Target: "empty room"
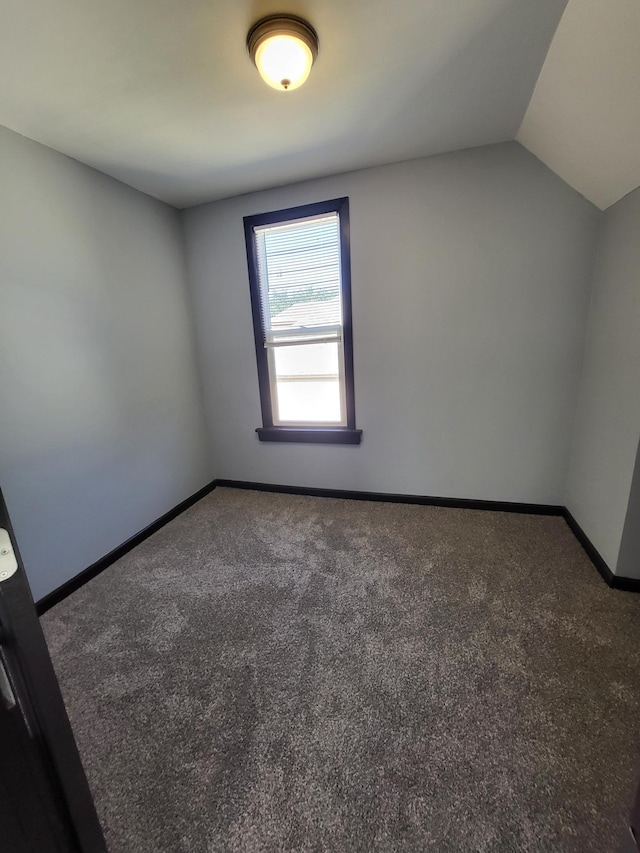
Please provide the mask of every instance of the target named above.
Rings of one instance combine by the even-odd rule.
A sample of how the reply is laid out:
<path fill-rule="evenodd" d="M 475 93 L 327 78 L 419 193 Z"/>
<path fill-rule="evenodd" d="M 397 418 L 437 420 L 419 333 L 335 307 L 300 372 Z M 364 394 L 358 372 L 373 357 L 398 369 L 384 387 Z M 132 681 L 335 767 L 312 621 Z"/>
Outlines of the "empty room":
<path fill-rule="evenodd" d="M 640 846 L 640 7 L 637 0 L 285 0 L 49 0 L 0 0 L 0 850 L 4 853 L 366 853 L 509 853 L 634 853 Z"/>

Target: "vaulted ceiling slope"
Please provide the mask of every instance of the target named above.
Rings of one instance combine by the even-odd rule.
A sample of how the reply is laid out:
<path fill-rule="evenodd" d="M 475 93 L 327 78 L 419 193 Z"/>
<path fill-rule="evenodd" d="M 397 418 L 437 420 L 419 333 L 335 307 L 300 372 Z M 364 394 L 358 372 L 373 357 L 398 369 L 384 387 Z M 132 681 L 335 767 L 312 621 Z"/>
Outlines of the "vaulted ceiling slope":
<path fill-rule="evenodd" d="M 640 185 L 640 0 L 570 0 L 554 37 L 517 139 L 563 179 L 603 210 Z"/>
<path fill-rule="evenodd" d="M 83 0 L 0 0 L 0 124 L 67 154 L 148 193 L 180 207 L 307 178 L 515 138 L 567 0 L 289 0 L 284 4 L 269 0 Z M 244 49 L 247 29 L 259 16 L 284 9 L 306 16 L 320 33 L 320 55 L 309 80 L 301 90 L 282 94 L 264 86 Z"/>

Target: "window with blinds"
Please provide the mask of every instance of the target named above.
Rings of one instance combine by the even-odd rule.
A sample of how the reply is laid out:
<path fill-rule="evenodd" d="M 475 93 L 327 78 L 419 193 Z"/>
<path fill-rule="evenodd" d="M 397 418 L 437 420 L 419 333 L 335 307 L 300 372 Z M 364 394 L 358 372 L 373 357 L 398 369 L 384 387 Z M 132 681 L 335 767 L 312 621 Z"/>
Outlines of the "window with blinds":
<path fill-rule="evenodd" d="M 263 440 L 310 440 L 353 441 L 355 430 L 348 232 L 348 199 L 334 201 L 245 218 L 245 226 L 263 421 L 263 428 L 257 431 Z"/>

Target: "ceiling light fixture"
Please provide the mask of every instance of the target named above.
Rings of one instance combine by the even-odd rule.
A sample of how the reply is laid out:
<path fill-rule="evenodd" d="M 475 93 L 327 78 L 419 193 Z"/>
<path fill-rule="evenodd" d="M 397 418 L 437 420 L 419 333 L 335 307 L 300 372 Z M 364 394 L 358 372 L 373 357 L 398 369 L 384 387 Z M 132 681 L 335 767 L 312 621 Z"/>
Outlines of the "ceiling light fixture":
<path fill-rule="evenodd" d="M 290 91 L 299 87 L 306 81 L 318 52 L 318 38 L 314 28 L 304 20 L 293 15 L 272 15 L 257 21 L 250 30 L 247 37 L 247 49 L 260 74 L 267 84 L 276 89 L 283 91 Z"/>

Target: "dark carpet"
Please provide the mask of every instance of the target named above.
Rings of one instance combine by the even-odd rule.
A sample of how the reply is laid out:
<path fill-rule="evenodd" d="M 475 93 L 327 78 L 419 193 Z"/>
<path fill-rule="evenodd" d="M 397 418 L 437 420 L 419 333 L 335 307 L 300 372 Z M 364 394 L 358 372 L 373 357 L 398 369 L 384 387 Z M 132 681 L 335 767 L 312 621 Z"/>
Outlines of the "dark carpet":
<path fill-rule="evenodd" d="M 112 853 L 175 851 L 436 851 L 617 852 L 632 798 L 640 743 L 640 595 L 608 590 L 561 518 L 281 495 L 219 488 L 43 617 L 43 624 L 108 842 Z"/>

